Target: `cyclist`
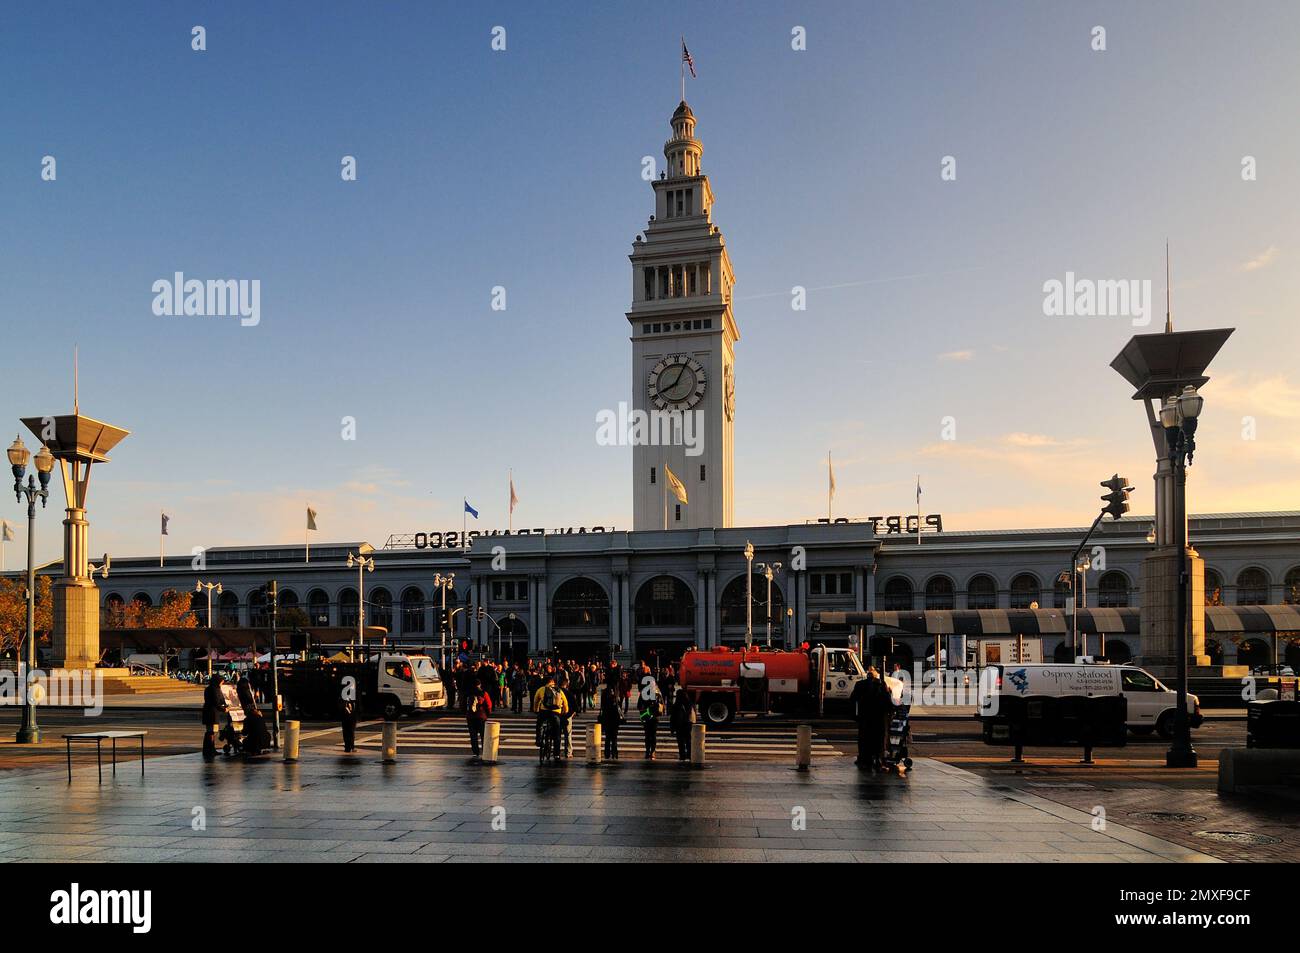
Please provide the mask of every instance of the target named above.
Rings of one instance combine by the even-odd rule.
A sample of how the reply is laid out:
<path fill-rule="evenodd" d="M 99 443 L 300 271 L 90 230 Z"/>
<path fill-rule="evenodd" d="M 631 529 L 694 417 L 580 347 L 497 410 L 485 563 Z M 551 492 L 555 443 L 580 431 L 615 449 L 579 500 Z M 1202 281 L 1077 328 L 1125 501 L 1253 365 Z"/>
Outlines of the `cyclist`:
<path fill-rule="evenodd" d="M 550 730 L 553 745 L 552 756 L 554 760 L 559 760 L 561 740 L 561 718 L 568 714 L 568 704 L 564 693 L 557 687 L 554 672 L 548 672 L 543 683 L 534 695 L 533 708 L 537 715 L 537 741 L 539 748 L 543 744 L 543 728 Z"/>

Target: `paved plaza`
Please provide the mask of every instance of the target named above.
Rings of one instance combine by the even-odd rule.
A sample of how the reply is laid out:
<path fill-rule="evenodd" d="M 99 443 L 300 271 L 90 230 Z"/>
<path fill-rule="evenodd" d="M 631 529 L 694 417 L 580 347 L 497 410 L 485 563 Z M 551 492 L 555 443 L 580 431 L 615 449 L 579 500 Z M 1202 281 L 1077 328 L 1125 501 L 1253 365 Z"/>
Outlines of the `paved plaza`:
<path fill-rule="evenodd" d="M 194 753 L 148 759 L 144 779 L 129 758 L 98 784 L 93 760 L 75 763 L 71 784 L 63 767 L 9 771 L 0 776 L 0 862 L 208 861 L 411 862 L 505 861 L 972 862 L 1216 862 L 1208 855 L 1111 822 L 1095 831 L 1092 814 L 992 782 L 940 762 L 920 758 L 908 778 L 860 774 L 848 758 L 824 759 L 806 773 L 781 764 L 724 762 L 696 770 L 673 762 L 628 761 L 595 767 L 579 762 L 544 767 L 524 758 L 484 767 L 449 757 L 409 757 L 385 766 L 369 751 L 353 758 L 313 752 L 295 766 L 277 760 L 204 762 Z"/>

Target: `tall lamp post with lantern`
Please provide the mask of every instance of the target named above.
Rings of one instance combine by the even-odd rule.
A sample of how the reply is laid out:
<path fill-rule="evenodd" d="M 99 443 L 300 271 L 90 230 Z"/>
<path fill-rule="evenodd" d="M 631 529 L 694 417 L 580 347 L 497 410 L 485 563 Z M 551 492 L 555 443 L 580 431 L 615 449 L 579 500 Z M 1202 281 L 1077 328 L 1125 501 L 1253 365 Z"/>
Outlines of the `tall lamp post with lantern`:
<path fill-rule="evenodd" d="M 364 588 L 364 571 L 374 572 L 375 562 L 373 558 L 366 555 L 367 549 L 363 546 L 357 555 L 349 551 L 347 557 L 347 565 L 349 569 L 356 565 L 358 572 L 358 603 L 357 642 L 359 647 L 364 647 L 364 631 L 365 611 Z"/>
<path fill-rule="evenodd" d="M 25 484 L 23 478 L 31 454 L 18 436 L 15 440 L 7 451 L 15 481 L 14 487 L 16 498 L 19 502 L 26 496 L 28 511 L 26 597 L 25 669 L 19 680 L 23 694 L 23 712 L 21 725 L 15 739 L 18 744 L 34 744 L 40 741 L 31 682 L 36 666 L 34 621 L 35 603 L 34 540 L 35 531 L 36 499 L 40 499 L 42 508 L 45 508 L 54 458 L 43 444 L 35 459 L 36 478 L 27 473 Z"/>

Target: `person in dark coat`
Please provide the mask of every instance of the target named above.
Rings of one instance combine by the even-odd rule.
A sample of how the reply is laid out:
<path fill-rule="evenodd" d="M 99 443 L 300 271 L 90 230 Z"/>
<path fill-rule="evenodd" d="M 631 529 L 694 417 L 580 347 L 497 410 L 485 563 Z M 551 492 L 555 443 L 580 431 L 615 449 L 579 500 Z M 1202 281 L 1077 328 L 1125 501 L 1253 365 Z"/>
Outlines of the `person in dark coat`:
<path fill-rule="evenodd" d="M 244 722 L 244 735 L 242 747 L 242 752 L 246 757 L 260 755 L 269 747 L 271 738 L 265 720 L 255 705 L 250 712 L 246 714 Z"/>
<path fill-rule="evenodd" d="M 213 672 L 204 691 L 202 717 L 205 732 L 203 744 L 203 759 L 209 761 L 214 760 L 216 756 L 215 736 L 216 728 L 220 715 L 227 709 L 221 690 L 222 679 L 220 674 Z"/>
<path fill-rule="evenodd" d="M 655 760 L 656 756 L 658 724 L 663 702 L 658 686 L 648 667 L 642 662 L 636 705 L 638 716 L 644 731 L 645 760 Z"/>
<path fill-rule="evenodd" d="M 246 671 L 240 675 L 236 685 L 236 690 L 239 702 L 244 711 L 246 716 L 257 709 L 257 703 L 253 688 Z"/>
<path fill-rule="evenodd" d="M 490 694 L 484 689 L 480 680 L 476 678 L 472 681 L 464 698 L 464 711 L 470 738 L 473 757 L 477 760 L 481 755 L 486 723 L 491 712 L 493 703 Z"/>
<path fill-rule="evenodd" d="M 343 743 L 345 753 L 351 753 L 356 751 L 356 730 L 358 722 L 357 704 L 354 698 L 344 697 L 340 704 L 341 724 Z"/>
<path fill-rule="evenodd" d="M 623 720 L 622 705 L 619 693 L 617 676 L 614 676 L 605 686 L 600 695 L 598 719 L 602 732 L 603 754 L 606 759 L 618 760 L 618 735 L 620 726 Z"/>
<path fill-rule="evenodd" d="M 850 703 L 858 728 L 858 754 L 855 764 L 859 767 L 868 767 L 874 772 L 881 770 L 887 736 L 893 708 L 890 691 L 874 667 L 868 667 L 867 676 L 856 684 L 850 696 Z"/>
<path fill-rule="evenodd" d="M 690 757 L 691 737 L 692 729 L 697 720 L 696 710 L 688 692 L 679 690 L 674 697 L 670 710 L 670 727 L 677 741 L 679 761 L 688 761 Z"/>

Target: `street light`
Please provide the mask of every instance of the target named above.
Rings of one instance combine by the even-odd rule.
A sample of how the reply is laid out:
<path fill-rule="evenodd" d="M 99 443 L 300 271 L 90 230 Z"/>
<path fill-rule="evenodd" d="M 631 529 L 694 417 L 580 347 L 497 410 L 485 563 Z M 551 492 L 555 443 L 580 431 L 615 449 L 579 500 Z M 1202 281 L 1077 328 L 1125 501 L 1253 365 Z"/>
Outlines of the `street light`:
<path fill-rule="evenodd" d="M 771 598 L 773 577 L 781 572 L 783 566 L 779 561 L 771 564 L 760 563 L 755 567 L 764 575 L 767 584 L 766 603 L 767 636 L 766 640 L 767 648 L 771 648 L 772 627 L 771 610 Z"/>
<path fill-rule="evenodd" d="M 214 582 L 205 583 L 196 579 L 195 593 L 207 591 L 207 605 L 206 626 L 210 631 L 213 627 L 212 610 L 212 597 L 214 589 L 218 595 L 224 591 L 221 582 Z M 210 679 L 212 673 L 212 646 L 211 639 L 209 636 L 207 652 L 208 674 Z"/>
<path fill-rule="evenodd" d="M 355 555 L 349 551 L 347 558 L 347 566 L 350 568 L 356 565 L 358 570 L 358 605 L 357 638 L 359 647 L 364 645 L 364 608 L 365 604 L 364 595 L 364 571 L 374 572 L 375 562 L 373 558 L 362 555 Z"/>
<path fill-rule="evenodd" d="M 16 742 L 20 744 L 34 744 L 40 742 L 40 732 L 37 722 L 31 682 L 36 665 L 34 623 L 35 601 L 34 546 L 36 499 L 45 507 L 54 458 L 43 444 L 35 459 L 38 482 L 29 474 L 24 485 L 23 478 L 31 455 L 18 436 L 8 450 L 8 457 L 15 480 L 14 488 L 17 502 L 26 497 L 28 506 L 27 565 L 26 596 L 27 605 L 26 616 L 25 670 L 20 673 L 19 681 L 23 686 L 23 713 L 21 726 L 16 736 Z"/>
<path fill-rule="evenodd" d="M 434 588 L 441 591 L 441 612 L 439 620 L 440 638 L 440 672 L 445 668 L 446 648 L 446 638 L 449 621 L 446 616 L 446 601 L 447 591 L 454 588 L 455 573 L 444 574 L 436 573 L 434 579 Z"/>
<path fill-rule="evenodd" d="M 747 541 L 744 553 L 747 562 L 746 581 L 746 650 L 752 647 L 752 570 L 754 554 L 754 549 L 751 542 Z"/>
<path fill-rule="evenodd" d="M 1188 595 L 1191 570 L 1187 555 L 1186 488 L 1186 468 L 1192 464 L 1195 447 L 1194 436 L 1203 401 L 1195 385 L 1186 385 L 1179 395 L 1168 397 L 1160 411 L 1160 421 L 1165 433 L 1167 452 L 1174 476 L 1175 550 L 1179 558 L 1177 593 L 1177 650 L 1176 657 L 1177 692 L 1174 719 L 1174 737 L 1166 757 L 1167 767 L 1196 767 L 1199 759 L 1191 741 L 1187 711 L 1188 665 Z"/>

